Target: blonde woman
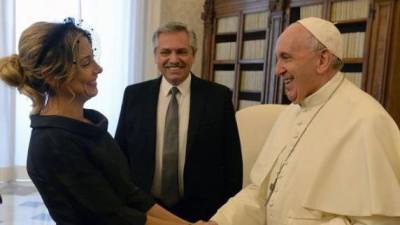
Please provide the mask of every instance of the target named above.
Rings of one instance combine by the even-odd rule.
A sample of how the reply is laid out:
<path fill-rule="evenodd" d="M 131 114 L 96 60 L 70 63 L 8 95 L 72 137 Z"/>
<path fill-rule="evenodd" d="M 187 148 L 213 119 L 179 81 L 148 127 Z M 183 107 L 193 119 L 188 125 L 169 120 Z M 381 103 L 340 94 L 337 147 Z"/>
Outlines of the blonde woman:
<path fill-rule="evenodd" d="M 94 60 L 90 33 L 76 25 L 71 18 L 62 23 L 37 22 L 32 25 L 22 33 L 19 43 L 19 53 L 0 59 L 0 78 L 9 85 L 16 87 L 19 91 L 32 99 L 33 107 L 31 114 L 31 123 L 32 131 L 28 153 L 27 166 L 28 173 L 43 199 L 52 217 L 57 224 L 116 224 L 120 225 L 125 224 L 187 224 L 189 223 L 175 216 L 156 204 L 153 199 L 140 190 L 131 182 L 127 160 L 107 131 L 107 119 L 100 113 L 94 110 L 84 109 L 84 103 L 98 93 L 96 78 L 102 71 L 102 67 Z"/>

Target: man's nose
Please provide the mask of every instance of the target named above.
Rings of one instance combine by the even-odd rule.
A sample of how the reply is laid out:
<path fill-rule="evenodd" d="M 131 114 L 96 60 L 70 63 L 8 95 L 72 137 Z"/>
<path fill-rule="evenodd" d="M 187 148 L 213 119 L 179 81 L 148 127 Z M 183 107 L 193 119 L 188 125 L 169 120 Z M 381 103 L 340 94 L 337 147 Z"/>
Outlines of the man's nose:
<path fill-rule="evenodd" d="M 280 76 L 284 74 L 285 70 L 283 66 L 282 65 L 279 60 L 278 60 L 275 66 L 275 74 L 276 76 Z"/>
<path fill-rule="evenodd" d="M 179 58 L 176 52 L 172 52 L 169 57 L 169 61 L 172 62 L 178 62 L 179 60 Z"/>

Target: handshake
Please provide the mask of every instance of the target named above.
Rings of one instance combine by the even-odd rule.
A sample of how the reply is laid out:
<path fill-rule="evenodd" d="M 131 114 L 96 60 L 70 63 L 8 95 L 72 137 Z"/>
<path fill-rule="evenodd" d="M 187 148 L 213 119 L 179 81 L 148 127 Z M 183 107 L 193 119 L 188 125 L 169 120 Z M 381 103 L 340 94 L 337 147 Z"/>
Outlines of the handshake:
<path fill-rule="evenodd" d="M 216 222 L 212 221 L 205 221 L 199 220 L 201 221 L 196 221 L 198 222 L 191 224 L 194 225 L 218 225 Z"/>

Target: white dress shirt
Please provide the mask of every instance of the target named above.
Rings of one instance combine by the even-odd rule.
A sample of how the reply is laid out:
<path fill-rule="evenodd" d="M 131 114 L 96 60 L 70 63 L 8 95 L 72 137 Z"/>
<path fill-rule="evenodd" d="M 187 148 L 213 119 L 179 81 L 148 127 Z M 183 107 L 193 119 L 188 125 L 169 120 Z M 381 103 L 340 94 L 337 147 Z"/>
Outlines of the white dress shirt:
<path fill-rule="evenodd" d="M 156 145 L 156 149 L 155 172 L 153 180 L 152 193 L 155 197 L 160 197 L 161 191 L 162 160 L 163 152 L 164 133 L 166 113 L 171 96 L 169 93 L 170 90 L 173 86 L 163 76 L 162 79 L 159 94 L 157 108 L 157 126 Z M 183 180 L 183 176 L 186 152 L 187 135 L 189 119 L 190 103 L 190 94 L 191 74 L 180 85 L 176 86 L 179 90 L 176 96 L 178 102 L 179 110 L 179 154 L 178 165 L 179 187 L 179 191 L 181 198 L 183 195 L 184 185 Z"/>

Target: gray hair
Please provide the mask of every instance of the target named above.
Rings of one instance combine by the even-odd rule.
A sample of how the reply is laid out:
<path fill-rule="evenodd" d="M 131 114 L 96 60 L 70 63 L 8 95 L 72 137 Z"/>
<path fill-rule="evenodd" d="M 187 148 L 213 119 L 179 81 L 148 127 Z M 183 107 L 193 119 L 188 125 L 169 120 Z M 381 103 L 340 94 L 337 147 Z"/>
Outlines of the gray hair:
<path fill-rule="evenodd" d="M 195 32 L 193 30 L 189 30 L 186 24 L 178 22 L 168 22 L 162 26 L 157 29 L 153 34 L 152 40 L 154 51 L 155 52 L 158 45 L 158 38 L 160 34 L 165 33 L 169 33 L 184 32 L 188 35 L 189 39 L 189 44 L 191 47 L 193 51 L 193 55 L 196 53 L 197 49 L 197 40 Z"/>
<path fill-rule="evenodd" d="M 325 49 L 327 49 L 328 48 L 324 45 L 317 39 L 312 35 L 310 33 L 309 37 L 309 41 L 308 39 L 309 46 L 312 50 L 317 51 Z M 342 69 L 344 65 L 343 61 L 332 53 L 333 59 L 331 63 L 331 68 L 338 71 Z"/>

